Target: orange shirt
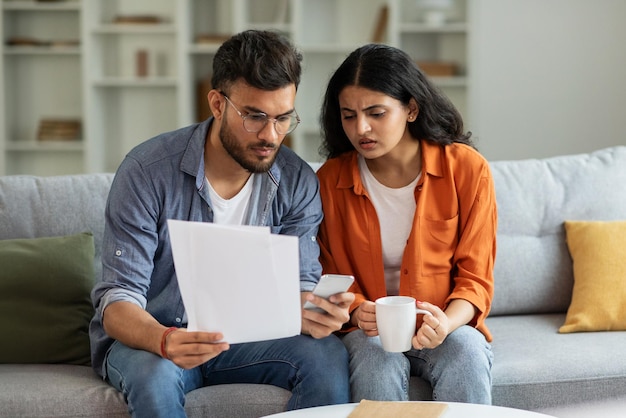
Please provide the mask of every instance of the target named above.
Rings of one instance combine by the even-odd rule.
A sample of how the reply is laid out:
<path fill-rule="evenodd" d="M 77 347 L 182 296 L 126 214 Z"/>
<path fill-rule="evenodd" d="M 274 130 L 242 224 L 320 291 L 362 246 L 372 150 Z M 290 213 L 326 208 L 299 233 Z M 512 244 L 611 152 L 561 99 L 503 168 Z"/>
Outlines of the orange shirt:
<path fill-rule="evenodd" d="M 493 271 L 496 249 L 497 210 L 494 185 L 488 163 L 478 152 L 466 145 L 454 144 L 444 147 L 421 140 L 422 174 L 415 189 L 416 209 L 410 234 L 402 257 L 399 295 L 406 295 L 437 305 L 444 310 L 452 299 L 464 299 L 473 304 L 479 312 L 469 324 L 479 329 L 491 342 L 491 335 L 484 322 L 489 312 L 493 295 Z M 351 290 L 357 295 L 351 311 L 355 309 L 365 300 L 373 301 L 386 294 L 380 227 L 377 214 L 364 188 L 358 169 L 357 152 L 353 151 L 327 161 L 318 171 L 324 215 L 318 237 L 321 249 L 320 259 L 325 273 L 352 274 L 356 280 Z"/>

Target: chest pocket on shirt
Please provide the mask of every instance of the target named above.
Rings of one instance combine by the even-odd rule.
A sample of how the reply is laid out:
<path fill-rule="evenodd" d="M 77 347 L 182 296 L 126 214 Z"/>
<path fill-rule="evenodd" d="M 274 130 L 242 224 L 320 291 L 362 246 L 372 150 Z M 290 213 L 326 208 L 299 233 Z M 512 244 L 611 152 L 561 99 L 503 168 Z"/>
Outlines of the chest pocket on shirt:
<path fill-rule="evenodd" d="M 452 258 L 458 243 L 458 214 L 450 219 L 438 220 L 424 218 L 423 226 L 422 257 L 424 272 L 449 272 L 452 266 L 451 265 Z"/>

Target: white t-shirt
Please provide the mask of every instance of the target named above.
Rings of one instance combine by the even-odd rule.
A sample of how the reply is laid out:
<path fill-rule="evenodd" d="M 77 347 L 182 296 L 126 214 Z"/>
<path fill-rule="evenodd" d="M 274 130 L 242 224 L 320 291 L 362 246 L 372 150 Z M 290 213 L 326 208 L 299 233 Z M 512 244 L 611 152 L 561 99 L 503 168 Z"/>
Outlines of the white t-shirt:
<path fill-rule="evenodd" d="M 359 155 L 358 159 L 361 178 L 376 211 L 380 226 L 387 295 L 399 295 L 400 269 L 405 246 L 412 227 L 416 206 L 414 195 L 414 190 L 420 177 L 421 173 L 409 184 L 400 188 L 391 188 L 382 184 L 372 175 L 363 157 Z"/>
<path fill-rule="evenodd" d="M 208 189 L 214 215 L 213 222 L 217 224 L 230 225 L 242 225 L 244 220 L 251 194 L 254 175 L 252 173 L 244 186 L 236 195 L 229 199 L 225 199 L 217 194 L 207 179 Z"/>

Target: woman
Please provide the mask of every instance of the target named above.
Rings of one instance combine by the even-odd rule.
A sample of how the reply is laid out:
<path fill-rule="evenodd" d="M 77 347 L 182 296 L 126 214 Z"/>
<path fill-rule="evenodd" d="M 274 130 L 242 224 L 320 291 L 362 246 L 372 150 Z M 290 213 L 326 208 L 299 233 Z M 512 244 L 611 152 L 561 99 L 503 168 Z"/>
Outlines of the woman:
<path fill-rule="evenodd" d="M 462 119 L 450 101 L 432 85 L 407 54 L 390 46 L 373 44 L 361 47 L 350 54 L 331 77 L 325 96 L 321 118 L 324 134 L 322 152 L 329 158 L 319 170 L 324 216 L 319 235 L 324 273 L 351 274 L 356 280 L 352 290 L 356 296 L 343 340 L 350 354 L 352 400 L 407 400 L 409 375 L 416 375 L 431 383 L 434 400 L 491 404 L 491 336 L 484 322 L 490 308 L 493 292 L 493 272 L 497 218 L 494 186 L 488 163 L 473 147 L 469 133 L 464 133 Z M 418 307 L 433 314 L 420 316 L 410 352 L 390 354 L 382 349 L 376 327 L 375 299 L 388 295 L 407 295 L 416 298 Z"/>

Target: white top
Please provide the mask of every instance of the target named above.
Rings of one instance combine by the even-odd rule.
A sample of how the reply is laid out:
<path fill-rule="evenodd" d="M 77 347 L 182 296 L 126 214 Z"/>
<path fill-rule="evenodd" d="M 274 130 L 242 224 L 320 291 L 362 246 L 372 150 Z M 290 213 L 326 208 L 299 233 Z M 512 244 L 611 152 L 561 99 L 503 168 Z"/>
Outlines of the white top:
<path fill-rule="evenodd" d="M 218 195 L 207 179 L 208 189 L 214 215 L 213 222 L 217 224 L 228 225 L 242 225 L 252 191 L 252 187 L 254 174 L 251 174 L 249 178 L 241 190 L 234 196 L 230 199 L 225 199 Z"/>
<path fill-rule="evenodd" d="M 380 226 L 387 295 L 398 295 L 399 291 L 401 263 L 407 240 L 411 231 L 416 207 L 414 195 L 414 190 L 420 177 L 421 173 L 409 184 L 400 188 L 391 188 L 382 184 L 372 175 L 363 157 L 359 154 L 358 159 L 360 173 L 364 187 L 368 193 L 378 216 Z"/>

